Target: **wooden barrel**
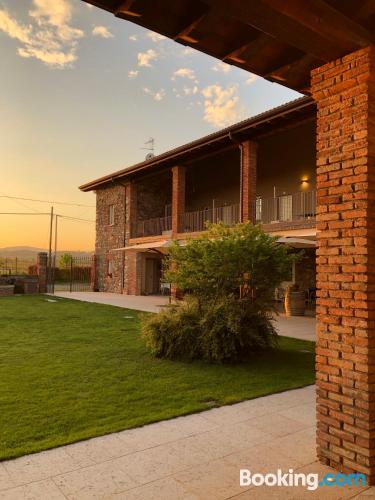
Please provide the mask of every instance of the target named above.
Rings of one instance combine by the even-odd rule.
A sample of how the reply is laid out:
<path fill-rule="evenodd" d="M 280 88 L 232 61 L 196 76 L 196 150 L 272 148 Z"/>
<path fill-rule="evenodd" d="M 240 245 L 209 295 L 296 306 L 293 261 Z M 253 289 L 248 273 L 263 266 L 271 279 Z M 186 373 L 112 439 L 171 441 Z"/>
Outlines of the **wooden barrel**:
<path fill-rule="evenodd" d="M 305 296 L 304 292 L 298 291 L 287 291 L 285 298 L 285 311 L 287 316 L 305 316 Z"/>

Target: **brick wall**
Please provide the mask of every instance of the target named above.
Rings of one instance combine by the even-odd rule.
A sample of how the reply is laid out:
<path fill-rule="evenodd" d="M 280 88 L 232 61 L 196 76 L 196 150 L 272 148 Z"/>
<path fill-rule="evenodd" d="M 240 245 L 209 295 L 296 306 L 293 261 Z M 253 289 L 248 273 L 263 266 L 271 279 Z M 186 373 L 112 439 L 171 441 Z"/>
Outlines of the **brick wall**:
<path fill-rule="evenodd" d="M 176 166 L 172 168 L 172 233 L 175 237 L 180 230 L 181 224 L 181 217 L 185 210 L 186 171 L 186 167 L 182 166 Z"/>
<path fill-rule="evenodd" d="M 311 79 L 312 93 L 317 102 L 317 189 L 318 203 L 317 227 L 318 231 L 317 266 L 317 344 L 316 355 L 317 381 L 318 455 L 322 462 L 345 471 L 354 470 L 364 472 L 373 484 L 375 477 L 375 190 L 374 140 L 375 110 L 375 69 L 374 47 L 361 50 L 313 71 Z"/>
<path fill-rule="evenodd" d="M 257 154 L 257 144 L 254 142 L 249 140 L 242 143 L 242 221 L 255 221 L 256 184 Z"/>

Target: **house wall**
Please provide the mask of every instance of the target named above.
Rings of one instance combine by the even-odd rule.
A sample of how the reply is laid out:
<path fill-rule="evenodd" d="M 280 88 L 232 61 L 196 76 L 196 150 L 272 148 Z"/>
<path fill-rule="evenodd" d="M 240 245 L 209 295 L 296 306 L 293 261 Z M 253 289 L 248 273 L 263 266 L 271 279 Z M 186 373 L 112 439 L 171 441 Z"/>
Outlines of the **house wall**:
<path fill-rule="evenodd" d="M 239 203 L 240 189 L 240 164 L 239 147 L 235 148 L 204 158 L 189 165 L 186 172 L 186 211 L 193 211 L 208 208 L 212 208 L 213 199 L 216 199 L 216 205 L 232 204 Z"/>
<path fill-rule="evenodd" d="M 125 188 L 119 184 L 107 187 L 101 188 L 96 191 L 96 252 L 98 264 L 97 265 L 97 286 L 99 290 L 104 291 L 120 293 L 122 284 L 123 260 L 122 252 L 110 252 L 116 248 L 120 248 L 124 246 L 124 238 L 126 205 Z M 115 221 L 114 225 L 109 225 L 109 205 L 115 206 Z M 112 279 L 108 274 L 108 262 L 112 261 Z"/>
<path fill-rule="evenodd" d="M 274 185 L 276 188 L 276 196 L 294 193 L 301 191 L 308 191 L 316 189 L 316 135 L 315 131 L 316 123 L 313 121 L 305 123 L 294 128 L 279 132 L 259 140 L 258 147 L 257 180 L 257 195 L 266 198 L 272 198 L 274 195 Z M 301 180 L 306 178 L 310 181 L 306 184 L 301 185 Z"/>
<path fill-rule="evenodd" d="M 166 216 L 165 215 L 165 206 L 172 204 L 172 175 L 170 170 L 146 177 L 136 182 L 137 198 L 137 220 L 142 220 Z"/>

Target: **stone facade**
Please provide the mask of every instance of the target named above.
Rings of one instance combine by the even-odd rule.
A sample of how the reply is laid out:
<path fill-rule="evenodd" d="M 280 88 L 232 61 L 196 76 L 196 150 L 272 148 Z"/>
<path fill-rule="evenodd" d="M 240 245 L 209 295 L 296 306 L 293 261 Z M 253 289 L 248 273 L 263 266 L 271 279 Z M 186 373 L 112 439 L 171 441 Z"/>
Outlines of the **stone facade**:
<path fill-rule="evenodd" d="M 365 473 L 372 484 L 375 479 L 375 163 L 375 47 L 368 47 L 312 71 L 311 84 L 312 93 L 317 103 L 317 237 L 318 241 L 317 256 L 317 347 L 316 351 L 317 387 L 318 453 L 322 462 L 344 471 L 357 471 Z"/>
<path fill-rule="evenodd" d="M 116 184 L 101 188 L 96 191 L 96 250 L 95 250 L 97 262 L 96 283 L 97 289 L 101 291 L 123 293 L 124 281 L 125 257 L 124 252 L 118 251 L 113 251 L 113 249 L 124 247 L 129 234 L 126 233 L 127 211 L 127 201 L 131 189 L 119 184 Z M 110 206 L 114 206 L 114 223 L 110 225 Z"/>

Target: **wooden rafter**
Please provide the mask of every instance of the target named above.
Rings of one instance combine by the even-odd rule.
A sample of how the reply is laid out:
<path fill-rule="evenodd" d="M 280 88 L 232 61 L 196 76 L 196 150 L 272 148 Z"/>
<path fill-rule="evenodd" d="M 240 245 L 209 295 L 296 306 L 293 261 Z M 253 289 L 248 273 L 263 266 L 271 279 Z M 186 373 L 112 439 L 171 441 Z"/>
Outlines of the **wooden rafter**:
<path fill-rule="evenodd" d="M 354 47 L 358 48 L 368 46 L 373 39 L 373 36 L 368 30 L 340 12 L 322 0 L 305 0 L 302 2 L 299 0 L 263 0 L 264 3 L 280 14 L 291 19 L 337 46 L 341 50 L 350 50 Z"/>
<path fill-rule="evenodd" d="M 193 44 L 198 43 L 198 39 L 194 38 L 195 37 L 190 36 L 190 33 L 199 25 L 202 20 L 206 17 L 207 13 L 204 13 L 195 19 L 191 22 L 172 38 L 175 40 L 182 40 L 188 43 L 192 43 Z"/>
<path fill-rule="evenodd" d="M 224 61 L 229 60 L 237 63 L 242 64 L 252 57 L 252 55 L 257 53 L 264 47 L 273 40 L 271 37 L 265 34 L 260 34 L 256 39 L 247 43 L 241 45 L 241 46 L 227 54 L 221 59 Z M 240 56 L 246 51 L 246 58 Z"/>
<path fill-rule="evenodd" d="M 116 8 L 114 12 L 115 16 L 126 15 L 126 16 L 135 17 L 140 17 L 143 15 L 131 9 L 133 4 L 134 4 L 135 0 L 127 0 L 125 1 L 120 3 L 118 7 Z"/>
<path fill-rule="evenodd" d="M 267 0 L 246 1 L 242 0 L 203 0 L 208 4 L 215 8 L 215 12 L 221 16 L 233 17 L 245 24 L 252 26 L 260 31 L 314 56 L 320 60 L 329 62 L 343 55 L 343 50 L 337 44 L 336 40 L 330 40 L 325 37 L 319 32 L 314 31 L 313 27 L 307 27 L 298 20 L 267 4 Z M 306 9 L 311 0 L 296 0 Z M 289 1 L 280 0 L 283 5 L 289 4 Z M 353 50 L 359 47 L 353 43 Z"/>

